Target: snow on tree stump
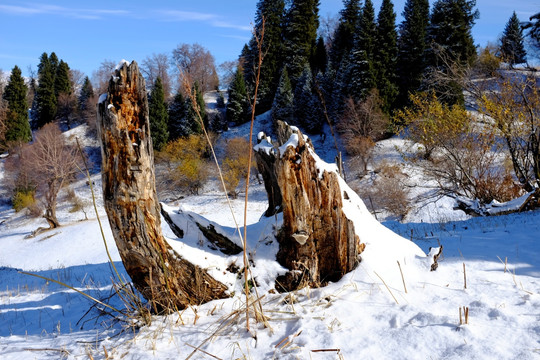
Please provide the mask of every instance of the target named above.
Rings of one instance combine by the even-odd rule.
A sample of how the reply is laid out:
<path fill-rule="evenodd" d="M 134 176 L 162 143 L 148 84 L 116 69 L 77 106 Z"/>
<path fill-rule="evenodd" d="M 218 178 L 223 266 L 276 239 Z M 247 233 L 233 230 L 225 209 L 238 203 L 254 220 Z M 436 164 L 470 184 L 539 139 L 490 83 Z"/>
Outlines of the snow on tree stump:
<path fill-rule="evenodd" d="M 277 254 L 277 261 L 291 271 L 276 278 L 276 289 L 283 291 L 291 291 L 305 286 L 320 287 L 331 281 L 336 281 L 355 268 L 359 261 L 359 255 L 364 248 L 355 232 L 353 223 L 343 212 L 343 200 L 348 198 L 347 192 L 340 190 L 337 169 L 330 169 L 326 163 L 322 162 L 314 152 L 312 144 L 297 128 L 284 126 L 284 122 L 278 126 L 278 137 L 289 136 L 288 141 L 279 148 L 272 145 L 262 132 L 258 137 L 259 144 L 254 148 L 259 169 L 267 169 L 262 174 L 264 179 L 269 199 L 281 199 L 281 203 L 272 203 L 266 214 L 271 215 L 273 209 L 283 208 L 283 226 L 278 232 L 279 250 Z"/>
<path fill-rule="evenodd" d="M 227 297 L 227 287 L 213 278 L 203 269 L 185 260 L 171 248 L 162 235 L 160 216 L 160 205 L 156 195 L 154 168 L 154 158 L 150 133 L 148 103 L 144 79 L 140 73 L 136 61 L 129 64 L 125 61 L 118 65 L 109 83 L 108 93 L 101 96 L 98 105 L 98 129 L 101 141 L 102 159 L 103 198 L 113 235 L 125 268 L 137 289 L 160 312 L 170 312 L 184 308 L 191 304 L 197 304 L 215 299 Z"/>

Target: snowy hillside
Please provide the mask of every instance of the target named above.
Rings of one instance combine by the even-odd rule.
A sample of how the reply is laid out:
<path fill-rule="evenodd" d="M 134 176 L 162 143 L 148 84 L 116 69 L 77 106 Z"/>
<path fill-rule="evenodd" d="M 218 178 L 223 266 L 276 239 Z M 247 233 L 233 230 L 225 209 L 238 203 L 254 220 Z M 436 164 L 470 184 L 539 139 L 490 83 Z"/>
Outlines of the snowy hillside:
<path fill-rule="evenodd" d="M 161 359 L 450 359 L 540 359 L 540 245 L 537 240 L 540 227 L 540 212 L 471 219 L 453 210 L 447 198 L 413 211 L 404 223 L 386 221 L 384 229 L 361 205 L 349 210 L 358 233 L 367 246 L 359 266 L 340 281 L 319 289 L 307 289 L 279 295 L 272 290 L 274 275 L 285 270 L 274 260 L 277 245 L 273 235 L 281 222 L 279 217 L 258 222 L 267 205 L 263 186 L 255 182 L 249 193 L 248 239 L 250 255 L 254 260 L 253 272 L 259 284 L 259 296 L 267 323 L 257 323 L 251 318 L 251 332 L 246 331 L 242 289 L 238 278 L 223 278 L 234 294 L 231 298 L 193 307 L 166 317 L 153 317 L 151 325 L 138 329 L 113 319 L 87 298 L 58 284 L 19 273 L 24 271 L 61 281 L 116 307 L 122 306 L 118 298 L 111 295 L 113 274 L 95 216 L 88 205 L 89 220 L 85 220 L 82 212 L 71 213 L 68 205 L 59 206 L 59 220 L 65 226 L 32 238 L 26 237 L 43 222 L 12 211 L 5 203 L 0 205 L 0 359 L 84 358 Z M 222 230 L 234 237 L 235 225 L 225 200 L 215 186 L 207 186 L 200 196 L 189 196 L 170 206 L 219 224 Z M 241 254 L 236 260 L 211 250 L 193 228 L 181 241 L 162 223 L 173 247 L 215 273 L 232 262 L 241 263 Z M 124 274 L 104 212 L 100 207 L 107 243 L 116 266 Z M 87 181 L 81 178 L 73 188 L 80 197 L 90 199 Z M 444 248 L 437 271 L 430 271 L 432 258 L 441 244 Z M 243 218 L 243 195 L 233 202 L 236 220 Z M 394 151 L 380 151 L 377 156 L 387 156 L 387 161 L 400 161 Z M 400 139 L 391 139 L 377 146 L 390 149 L 400 145 Z M 468 311 L 468 324 L 460 324 L 460 309 Z M 224 136 L 245 135 L 245 128 L 236 128 Z M 422 185 L 421 176 L 406 168 L 410 178 Z M 99 196 L 101 180 L 96 174 L 93 178 Z"/>

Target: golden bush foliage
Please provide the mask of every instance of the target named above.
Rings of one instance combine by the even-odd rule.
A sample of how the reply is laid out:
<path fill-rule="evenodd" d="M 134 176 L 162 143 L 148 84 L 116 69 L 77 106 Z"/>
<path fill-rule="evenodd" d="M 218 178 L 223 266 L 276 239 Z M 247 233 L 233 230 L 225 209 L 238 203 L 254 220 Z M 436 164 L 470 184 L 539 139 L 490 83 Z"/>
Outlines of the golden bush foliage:
<path fill-rule="evenodd" d="M 496 135 L 489 126 L 483 126 L 473 119 L 466 110 L 456 105 L 450 107 L 442 103 L 432 94 L 420 94 L 411 96 L 412 107 L 397 113 L 399 120 L 408 125 L 403 131 L 406 137 L 413 142 L 422 145 L 418 152 L 425 161 L 420 161 L 416 158 L 408 158 L 423 168 L 425 174 L 435 181 L 440 192 L 452 196 L 464 196 L 472 199 L 476 199 L 485 204 L 495 200 L 503 202 L 514 198 L 519 192 L 519 188 L 514 183 L 501 158 L 503 147 Z"/>
<path fill-rule="evenodd" d="M 249 164 L 249 153 L 252 151 L 249 143 L 246 139 L 237 137 L 239 138 L 233 138 L 228 141 L 225 150 L 225 158 L 222 165 L 223 169 L 223 177 L 227 191 L 233 198 L 237 198 L 238 192 L 236 191 L 241 179 L 247 176 L 249 166 L 254 166 L 254 163 Z"/>
<path fill-rule="evenodd" d="M 167 169 L 167 179 L 170 186 L 187 190 L 193 194 L 197 194 L 209 177 L 211 165 L 207 159 L 207 143 L 203 136 L 199 135 L 190 135 L 189 137 L 183 138 L 179 138 L 167 144 L 163 150 L 156 155 L 156 161 L 165 164 Z"/>

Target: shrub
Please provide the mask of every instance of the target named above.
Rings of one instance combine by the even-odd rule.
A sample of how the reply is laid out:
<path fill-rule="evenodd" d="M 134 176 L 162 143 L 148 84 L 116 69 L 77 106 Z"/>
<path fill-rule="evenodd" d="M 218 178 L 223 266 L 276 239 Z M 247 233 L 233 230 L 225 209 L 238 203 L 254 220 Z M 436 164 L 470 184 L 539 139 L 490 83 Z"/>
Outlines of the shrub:
<path fill-rule="evenodd" d="M 249 166 L 254 166 L 254 163 L 248 165 L 249 159 L 249 154 L 251 150 L 250 144 L 246 139 L 237 137 L 229 140 L 226 145 L 225 152 L 225 158 L 223 161 L 223 177 L 228 194 L 234 198 L 238 197 L 238 192 L 236 191 L 241 179 L 247 176 Z"/>
<path fill-rule="evenodd" d="M 409 202 L 409 190 L 404 184 L 406 176 L 401 170 L 399 165 L 393 165 L 383 162 L 376 171 L 377 175 L 373 182 L 372 186 L 361 188 L 358 192 L 365 202 L 368 207 L 374 213 L 385 211 L 397 217 L 401 220 L 406 216 L 410 209 Z"/>
<path fill-rule="evenodd" d="M 19 188 L 15 190 L 12 199 L 12 205 L 16 212 L 18 212 L 33 205 L 36 202 L 35 197 L 35 190 L 26 188 Z"/>
<path fill-rule="evenodd" d="M 156 161 L 165 167 L 164 175 L 165 179 L 160 182 L 169 188 L 178 188 L 186 190 L 193 194 L 198 194 L 200 190 L 210 175 L 208 157 L 208 146 L 204 137 L 200 135 L 191 135 L 184 138 L 179 138 L 167 144 L 163 150 L 156 155 Z"/>
<path fill-rule="evenodd" d="M 398 112 L 397 117 L 404 123 L 409 125 L 403 131 L 407 139 L 422 146 L 416 152 L 423 160 L 413 156 L 406 159 L 421 167 L 426 175 L 436 182 L 440 194 L 452 196 L 464 196 L 472 199 L 476 199 L 485 204 L 489 203 L 494 200 L 501 201 L 509 200 L 508 196 L 516 191 L 508 171 L 501 162 L 500 157 L 502 150 L 502 145 L 492 130 L 474 121 L 466 110 L 457 105 L 449 106 L 443 104 L 432 94 L 421 94 L 411 96 L 412 107 Z"/>

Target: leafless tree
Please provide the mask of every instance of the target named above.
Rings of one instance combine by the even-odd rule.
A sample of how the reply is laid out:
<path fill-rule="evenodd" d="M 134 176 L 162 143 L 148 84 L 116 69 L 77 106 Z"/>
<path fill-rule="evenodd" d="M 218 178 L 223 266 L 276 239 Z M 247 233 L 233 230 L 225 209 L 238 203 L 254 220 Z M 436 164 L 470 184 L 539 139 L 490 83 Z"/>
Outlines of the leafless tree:
<path fill-rule="evenodd" d="M 97 70 L 93 72 L 92 77 L 92 81 L 97 95 L 107 92 L 108 83 L 110 79 L 112 73 L 116 66 L 115 62 L 109 59 L 106 59 L 102 61 L 100 66 Z"/>
<path fill-rule="evenodd" d="M 43 216 L 51 228 L 61 226 L 56 215 L 57 200 L 59 191 L 73 179 L 78 170 L 79 155 L 76 148 L 68 143 L 57 124 L 51 123 L 44 126 L 36 135 L 33 143 L 24 145 L 10 157 L 10 165 L 6 170 L 10 171 L 10 176 L 16 184 L 24 181 L 25 187 L 34 187 L 45 209 Z"/>
<path fill-rule="evenodd" d="M 341 135 L 348 153 L 355 158 L 353 163 L 357 164 L 360 170 L 360 175 L 363 176 L 367 171 L 367 167 L 372 157 L 372 152 L 376 141 L 381 139 L 387 129 L 388 123 L 388 118 L 382 111 L 380 105 L 380 100 L 377 91 L 373 90 L 365 100 L 356 102 L 351 98 L 346 100 L 344 113 L 337 126 L 337 130 Z"/>
<path fill-rule="evenodd" d="M 319 35 L 323 38 L 325 45 L 328 50 L 331 46 L 333 41 L 334 35 L 339 23 L 339 19 L 337 15 L 326 14 L 328 15 L 321 17 L 319 31 Z"/>
<path fill-rule="evenodd" d="M 166 101 L 169 100 L 172 94 L 172 88 L 171 79 L 169 75 L 169 69 L 170 63 L 169 56 L 163 53 L 157 54 L 153 53 L 151 56 L 147 56 L 141 63 L 140 69 L 146 79 L 146 86 L 152 86 L 155 82 L 158 77 L 160 77 L 162 82 L 164 92 Z"/>
<path fill-rule="evenodd" d="M 234 61 L 226 61 L 222 63 L 218 66 L 218 68 L 220 75 L 220 84 L 222 88 L 228 88 L 234 77 L 236 70 L 238 66 L 238 61 L 236 60 L 232 60 Z"/>
<path fill-rule="evenodd" d="M 211 53 L 201 45 L 197 43 L 191 45 L 185 43 L 177 46 L 177 48 L 173 50 L 173 61 L 179 73 L 179 82 L 180 84 L 184 83 L 183 78 L 187 77 L 188 83 L 193 84 L 198 81 L 200 89 L 205 92 L 216 89 L 219 84 L 217 73 L 215 66 L 215 60 Z"/>
<path fill-rule="evenodd" d="M 77 94 L 80 90 L 83 84 L 85 78 L 85 74 L 81 71 L 77 69 L 70 69 L 69 73 L 69 77 L 71 85 L 72 91 Z"/>
<path fill-rule="evenodd" d="M 77 100 L 74 93 L 72 92 L 70 93 L 59 93 L 57 100 L 57 119 L 69 129 L 71 129 L 73 119 L 75 115 L 77 103 Z"/>

